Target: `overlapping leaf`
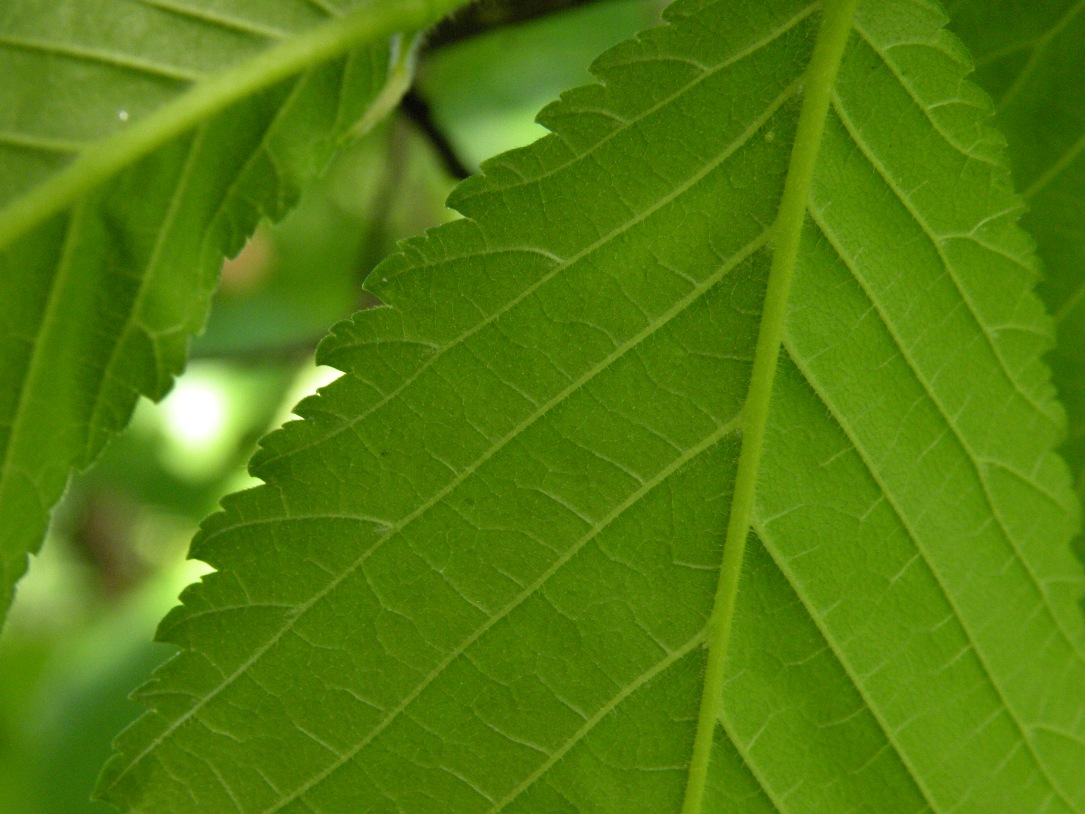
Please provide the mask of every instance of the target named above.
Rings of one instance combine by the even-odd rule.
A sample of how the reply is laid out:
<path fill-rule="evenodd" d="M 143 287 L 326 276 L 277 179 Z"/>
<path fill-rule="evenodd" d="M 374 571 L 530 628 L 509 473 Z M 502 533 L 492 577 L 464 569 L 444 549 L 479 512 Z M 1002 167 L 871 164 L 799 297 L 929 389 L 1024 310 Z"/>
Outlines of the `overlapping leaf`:
<path fill-rule="evenodd" d="M 129 811 L 674 811 L 704 793 L 703 811 L 1085 811 L 1085 721 L 1079 713 L 1085 671 L 1080 568 L 1068 547 L 1078 517 L 1065 468 L 1053 453 L 1064 423 L 1041 359 L 1051 330 L 1032 291 L 1035 267 L 985 95 L 965 80 L 969 60 L 932 3 L 870 0 L 851 19 L 799 0 L 678 0 L 663 26 L 610 51 L 594 65 L 602 84 L 573 91 L 541 115 L 554 135 L 491 162 L 452 197 L 465 218 L 409 243 L 372 275 L 371 289 L 386 305 L 337 328 L 321 355 L 347 374 L 297 410 L 304 419 L 269 437 L 251 467 L 266 485 L 232 497 L 199 537 L 193 553 L 217 568 L 164 623 L 160 635 L 184 649 L 140 695 L 152 710 L 122 737 L 101 784 L 102 795 Z M 746 539 L 745 558 L 719 582 L 728 519 L 749 510 L 725 550 Z M 722 697 L 702 697 L 707 659 L 726 655 Z M 698 718 L 706 718 L 710 761 L 702 774 L 693 758 Z M 842 62 L 812 57 L 837 34 L 847 38 Z M 772 257 L 788 235 L 799 237 L 795 262 Z M 721 603 L 735 606 L 726 637 L 712 609 Z M 735 474 L 752 449 L 762 460 L 752 477 Z M 775 377 L 750 379 L 780 352 Z M 800 205 L 780 215 L 784 186 Z M 816 155 L 811 180 L 795 168 Z"/>
<path fill-rule="evenodd" d="M 1080 80 L 1085 73 L 1085 4 L 1068 0 L 1038 6 L 1009 0 L 994 7 L 990 3 L 956 2 L 950 7 L 955 27 L 971 50 L 978 66 L 976 79 L 995 99 L 999 126 L 1007 136 L 1013 174 L 1029 207 L 1023 222 L 1036 239 L 1045 270 L 1039 291 L 1056 320 L 1059 340 L 1051 359 L 1055 380 L 1069 416 L 1069 438 L 1063 449 L 1071 465 L 1079 496 L 1085 488 L 1085 295 L 1085 131 L 1085 87 Z"/>
<path fill-rule="evenodd" d="M 88 466 L 109 436 L 124 426 L 139 394 L 160 398 L 184 363 L 187 338 L 201 326 L 222 257 L 236 252 L 261 216 L 281 217 L 304 183 L 322 169 L 337 142 L 362 119 L 383 89 L 389 66 L 388 33 L 431 20 L 442 3 L 299 0 L 209 2 L 205 0 L 14 0 L 0 10 L 0 238 L 0 618 L 30 552 L 36 548 L 71 469 Z M 353 44 L 372 43 L 343 56 Z"/>

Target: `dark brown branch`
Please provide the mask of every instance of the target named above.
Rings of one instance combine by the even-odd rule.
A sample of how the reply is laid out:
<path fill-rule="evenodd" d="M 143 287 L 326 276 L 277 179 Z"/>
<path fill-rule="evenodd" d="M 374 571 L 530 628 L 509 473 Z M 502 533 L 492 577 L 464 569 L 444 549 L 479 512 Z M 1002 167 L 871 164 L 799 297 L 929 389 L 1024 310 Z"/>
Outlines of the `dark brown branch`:
<path fill-rule="evenodd" d="M 424 43 L 424 51 L 434 50 L 496 29 L 520 24 L 536 19 L 576 8 L 591 5 L 602 0 L 483 0 L 464 9 L 443 21 L 434 28 Z"/>
<path fill-rule="evenodd" d="M 434 120 L 431 109 L 427 101 L 418 92 L 413 86 L 404 96 L 401 103 L 401 110 L 403 114 L 428 141 L 448 175 L 458 181 L 466 178 L 473 173 L 464 163 L 444 132 Z"/>

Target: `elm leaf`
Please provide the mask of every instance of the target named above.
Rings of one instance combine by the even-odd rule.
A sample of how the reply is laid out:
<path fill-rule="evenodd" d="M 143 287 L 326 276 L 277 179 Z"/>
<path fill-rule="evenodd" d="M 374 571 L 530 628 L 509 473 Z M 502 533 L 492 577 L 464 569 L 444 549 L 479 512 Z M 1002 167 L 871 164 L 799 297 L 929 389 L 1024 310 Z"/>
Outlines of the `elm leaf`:
<path fill-rule="evenodd" d="M 1069 547 L 1079 516 L 1067 469 L 1054 452 L 1065 426 L 1042 355 L 1051 345 L 1051 325 L 1032 289 L 1037 268 L 986 94 L 966 80 L 970 60 L 936 4 L 922 0 L 772 0 L 677 0 L 662 25 L 608 51 L 592 67 L 600 83 L 569 92 L 539 115 L 551 136 L 489 161 L 450 198 L 465 217 L 408 242 L 367 283 L 383 305 L 334 328 L 319 357 L 346 374 L 296 409 L 301 419 L 266 438 L 250 469 L 264 484 L 231 497 L 204 526 L 191 552 L 218 570 L 187 591 L 159 634 L 182 649 L 138 695 L 150 711 L 122 735 L 99 794 L 127 811 L 384 812 L 1085 811 L 1085 716 L 1079 715 L 1085 678 L 1082 568 Z"/>

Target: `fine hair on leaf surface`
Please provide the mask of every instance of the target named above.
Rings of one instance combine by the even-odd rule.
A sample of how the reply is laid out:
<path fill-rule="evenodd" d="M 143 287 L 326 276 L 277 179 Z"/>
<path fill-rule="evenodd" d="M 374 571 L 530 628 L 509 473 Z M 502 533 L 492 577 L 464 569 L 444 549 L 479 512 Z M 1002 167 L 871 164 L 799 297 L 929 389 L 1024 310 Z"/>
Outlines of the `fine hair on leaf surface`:
<path fill-rule="evenodd" d="M 345 375 L 296 407 L 300 419 L 266 438 L 250 469 L 264 484 L 228 498 L 196 538 L 191 554 L 215 568 L 163 622 L 159 637 L 182 648 L 138 694 L 150 711 L 121 736 L 98 793 L 126 811 L 589 811 L 877 811 L 1072 812 L 1085 810 L 1085 718 L 1080 712 L 1085 673 L 1082 567 L 1070 550 L 1079 512 L 1066 467 L 1054 452 L 1066 423 L 1041 356 L 1052 347 L 1052 326 L 1033 290 L 1038 269 L 987 95 L 966 79 L 971 61 L 934 1 L 677 0 L 661 25 L 608 51 L 592 66 L 599 83 L 567 92 L 538 117 L 553 134 L 488 162 L 449 199 L 465 217 L 406 242 L 366 283 L 382 305 L 335 327 L 318 356 Z"/>

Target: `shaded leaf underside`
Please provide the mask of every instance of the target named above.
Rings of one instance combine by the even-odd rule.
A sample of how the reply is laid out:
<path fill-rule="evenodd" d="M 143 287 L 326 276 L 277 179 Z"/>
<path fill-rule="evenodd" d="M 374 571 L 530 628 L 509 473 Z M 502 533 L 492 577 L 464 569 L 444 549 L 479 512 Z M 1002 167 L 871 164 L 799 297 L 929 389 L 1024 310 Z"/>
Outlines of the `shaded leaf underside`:
<path fill-rule="evenodd" d="M 1079 81 L 1085 70 L 1085 2 L 1064 0 L 1039 6 L 1014 0 L 1003 0 L 997 4 L 965 1 L 950 4 L 955 29 L 969 47 L 977 63 L 976 79 L 995 99 L 998 124 L 1008 139 L 1010 161 L 1018 187 L 1029 207 L 1022 221 L 1036 240 L 1045 271 L 1038 291 L 1056 320 L 1058 343 L 1050 358 L 1054 379 L 1069 416 L 1069 436 L 1062 449 L 1074 473 L 1078 496 L 1085 494 L 1085 378 L 1079 374 L 1085 366 L 1085 200 L 1080 192 L 1085 188 L 1085 86 Z"/>
<path fill-rule="evenodd" d="M 706 623 L 712 610 L 772 241 L 820 9 L 807 3 L 679 0 L 664 26 L 607 52 L 593 68 L 604 83 L 570 92 L 540 115 L 554 136 L 491 161 L 450 202 L 467 217 L 412 241 L 375 271 L 368 285 L 386 306 L 354 317 L 322 345 L 322 358 L 347 374 L 297 409 L 304 419 L 267 438 L 251 469 L 266 484 L 230 498 L 199 536 L 192 553 L 217 568 L 165 621 L 159 635 L 184 648 L 139 695 L 152 710 L 121 737 L 99 792 L 128 811 L 677 811 L 686 786 L 705 664 Z M 1050 345 L 1049 326 L 1033 294 L 1033 262 L 985 96 L 963 80 L 969 62 L 933 5 L 882 0 L 861 5 L 833 92 L 801 238 L 728 656 L 727 678 L 705 790 L 705 811 L 1085 811 L 1085 721 L 1066 700 L 1085 683 L 1080 569 L 1068 548 L 1077 515 L 1066 472 L 1053 453 L 1063 422 L 1039 355 Z"/>

